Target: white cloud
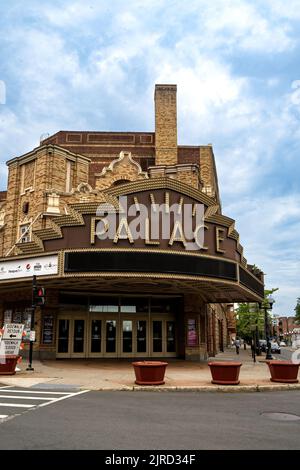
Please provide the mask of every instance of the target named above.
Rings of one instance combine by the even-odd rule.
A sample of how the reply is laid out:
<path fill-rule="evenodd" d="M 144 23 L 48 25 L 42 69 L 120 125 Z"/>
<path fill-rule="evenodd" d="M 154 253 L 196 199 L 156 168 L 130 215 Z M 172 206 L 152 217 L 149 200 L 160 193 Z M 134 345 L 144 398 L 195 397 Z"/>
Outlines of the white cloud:
<path fill-rule="evenodd" d="M 269 0 L 252 2 L 237 0 L 199 0 L 163 2 L 156 0 L 136 0 L 107 2 L 92 0 L 86 3 L 80 1 L 42 2 L 28 0 L 25 14 L 16 15 L 13 8 L 6 11 L 7 19 L 14 17 L 14 29 L 9 22 L 0 35 L 3 46 L 2 61 L 8 77 L 0 77 L 7 84 L 7 101 L 0 109 L 0 149 L 2 161 L 27 151 L 37 145 L 41 134 L 45 132 L 53 133 L 61 129 L 138 130 L 154 130 L 153 98 L 154 84 L 159 82 L 178 83 L 178 109 L 179 143 L 197 145 L 213 142 L 216 157 L 222 198 L 225 202 L 225 214 L 237 219 L 249 261 L 261 265 L 268 274 L 268 285 L 280 285 L 280 301 L 290 312 L 299 284 L 298 249 L 295 243 L 297 235 L 290 231 L 286 217 L 298 217 L 299 189 L 292 188 L 279 199 L 269 173 L 280 161 L 283 169 L 288 160 L 294 158 L 287 152 L 287 142 L 297 149 L 300 141 L 299 112 L 300 97 L 298 79 L 291 67 L 285 65 L 286 82 L 282 78 L 282 67 L 271 65 L 283 58 L 293 64 L 293 52 L 299 44 L 297 29 L 300 17 L 298 0 L 291 0 L 287 8 L 285 1 Z M 264 71 L 256 68 L 257 58 L 270 60 L 270 70 Z M 3 187 L 5 169 L 2 165 L 0 172 Z M 299 167 L 299 160 L 294 162 L 295 173 Z"/>
<path fill-rule="evenodd" d="M 282 195 L 277 197 L 255 196 L 242 198 L 223 208 L 225 214 L 237 219 L 237 228 L 241 237 L 241 244 L 245 247 L 244 254 L 248 261 L 261 267 L 266 274 L 265 278 L 266 288 L 279 287 L 279 291 L 274 294 L 276 301 L 274 312 L 283 315 L 294 315 L 293 309 L 299 296 L 300 274 L 300 247 L 298 242 L 300 230 L 300 194 L 293 195 Z"/>

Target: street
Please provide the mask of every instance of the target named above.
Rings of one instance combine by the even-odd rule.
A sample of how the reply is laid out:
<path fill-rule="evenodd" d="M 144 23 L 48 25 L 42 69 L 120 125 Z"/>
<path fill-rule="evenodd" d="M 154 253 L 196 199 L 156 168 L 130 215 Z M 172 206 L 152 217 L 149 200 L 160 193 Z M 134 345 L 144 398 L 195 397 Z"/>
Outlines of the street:
<path fill-rule="evenodd" d="M 291 351 L 289 348 L 281 347 L 281 354 L 273 354 L 273 357 L 276 358 L 283 360 L 291 360 L 292 355 L 294 351 Z M 298 358 L 299 360 L 300 358 L 300 357 Z"/>
<path fill-rule="evenodd" d="M 300 391 L 248 393 L 190 392 L 101 392 L 94 391 L 80 394 L 69 394 L 67 399 L 55 400 L 48 406 L 36 406 L 20 413 L 19 409 L 8 419 L 0 420 L 0 449 L 120 449 L 180 450 L 196 449 L 300 449 Z M 30 400 L 15 399 L 20 404 L 32 403 Z M 54 397 L 47 392 L 46 397 Z M 1 395 L 8 394 L 2 390 Z M 18 394 L 13 390 L 14 395 Z"/>

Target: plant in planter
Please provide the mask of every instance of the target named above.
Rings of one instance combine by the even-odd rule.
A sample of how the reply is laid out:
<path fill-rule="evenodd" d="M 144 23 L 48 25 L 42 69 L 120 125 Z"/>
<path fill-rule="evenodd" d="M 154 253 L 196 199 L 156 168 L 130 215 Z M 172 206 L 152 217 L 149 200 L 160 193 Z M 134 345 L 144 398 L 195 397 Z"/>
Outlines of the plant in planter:
<path fill-rule="evenodd" d="M 15 370 L 17 364 L 20 359 L 21 356 L 17 355 L 9 355 L 5 356 L 0 356 L 0 375 L 13 375 L 17 372 Z"/>
<path fill-rule="evenodd" d="M 240 367 L 242 366 L 242 362 L 228 361 L 215 361 L 213 362 L 209 362 L 208 365 L 210 369 L 212 377 L 212 384 L 231 385 L 237 385 L 240 383 L 239 378 Z"/>
<path fill-rule="evenodd" d="M 134 368 L 136 378 L 135 383 L 139 385 L 161 385 L 165 383 L 164 380 L 165 370 L 168 364 L 167 362 L 155 361 L 140 361 L 134 362 L 132 364 Z"/>
<path fill-rule="evenodd" d="M 294 363 L 290 361 L 271 360 L 266 362 L 269 368 L 271 376 L 270 380 L 273 382 L 290 383 L 298 383 L 298 379 L 297 379 L 299 367 L 300 363 Z"/>

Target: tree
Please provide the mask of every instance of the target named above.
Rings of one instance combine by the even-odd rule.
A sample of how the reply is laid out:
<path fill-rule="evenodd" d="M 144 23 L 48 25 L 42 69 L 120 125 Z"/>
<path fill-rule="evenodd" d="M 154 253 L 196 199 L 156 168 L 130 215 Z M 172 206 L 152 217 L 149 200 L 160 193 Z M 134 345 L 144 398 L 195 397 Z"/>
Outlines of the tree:
<path fill-rule="evenodd" d="M 237 336 L 241 337 L 247 341 L 251 340 L 253 336 L 253 331 L 257 331 L 259 337 L 265 337 L 264 330 L 265 327 L 264 310 L 260 309 L 258 303 L 240 303 L 235 311 L 236 315 L 237 325 Z M 274 289 L 266 290 L 264 292 L 264 299 L 262 303 L 263 305 L 267 305 L 268 300 L 266 299 L 273 293 L 279 289 L 274 287 Z M 270 322 L 271 316 L 268 312 L 269 320 Z"/>
<path fill-rule="evenodd" d="M 239 303 L 236 311 L 237 327 L 237 336 L 241 337 L 247 341 L 251 340 L 253 335 L 253 331 L 257 328 L 259 336 L 263 336 L 264 326 L 264 311 L 260 310 L 257 303 Z"/>
<path fill-rule="evenodd" d="M 295 323 L 299 325 L 300 323 L 300 296 L 297 300 L 297 303 L 295 309 L 294 309 L 296 313 L 295 316 Z"/>

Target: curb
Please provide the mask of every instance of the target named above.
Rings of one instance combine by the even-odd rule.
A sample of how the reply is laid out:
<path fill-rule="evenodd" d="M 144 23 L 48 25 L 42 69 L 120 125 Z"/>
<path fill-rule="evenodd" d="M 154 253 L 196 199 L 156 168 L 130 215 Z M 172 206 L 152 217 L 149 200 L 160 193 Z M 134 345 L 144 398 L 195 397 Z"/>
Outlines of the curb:
<path fill-rule="evenodd" d="M 150 392 L 214 392 L 237 393 L 250 392 L 281 391 L 300 390 L 300 384 L 277 384 L 271 385 L 258 385 L 216 386 L 179 386 L 139 386 L 135 385 L 131 386 L 111 387 L 106 388 L 102 387 L 95 389 L 90 389 L 90 391 L 113 392 L 113 391 Z M 86 390 L 87 388 L 82 387 L 81 390 Z"/>
<path fill-rule="evenodd" d="M 300 390 L 300 383 L 296 384 L 271 384 L 261 385 L 257 384 L 251 385 L 236 385 L 220 386 L 216 385 L 184 386 L 171 386 L 167 385 L 163 386 L 140 386 L 135 384 L 128 386 L 102 387 L 94 388 L 85 387 L 81 386 L 77 387 L 77 391 L 91 390 L 89 391 L 110 392 L 122 391 L 133 392 L 218 392 L 231 393 L 256 392 L 283 391 Z M 5 384 L 0 382 L 0 386 L 8 386 Z M 36 385 L 30 388 L 37 388 Z M 14 386 L 18 386 L 16 383 Z"/>

